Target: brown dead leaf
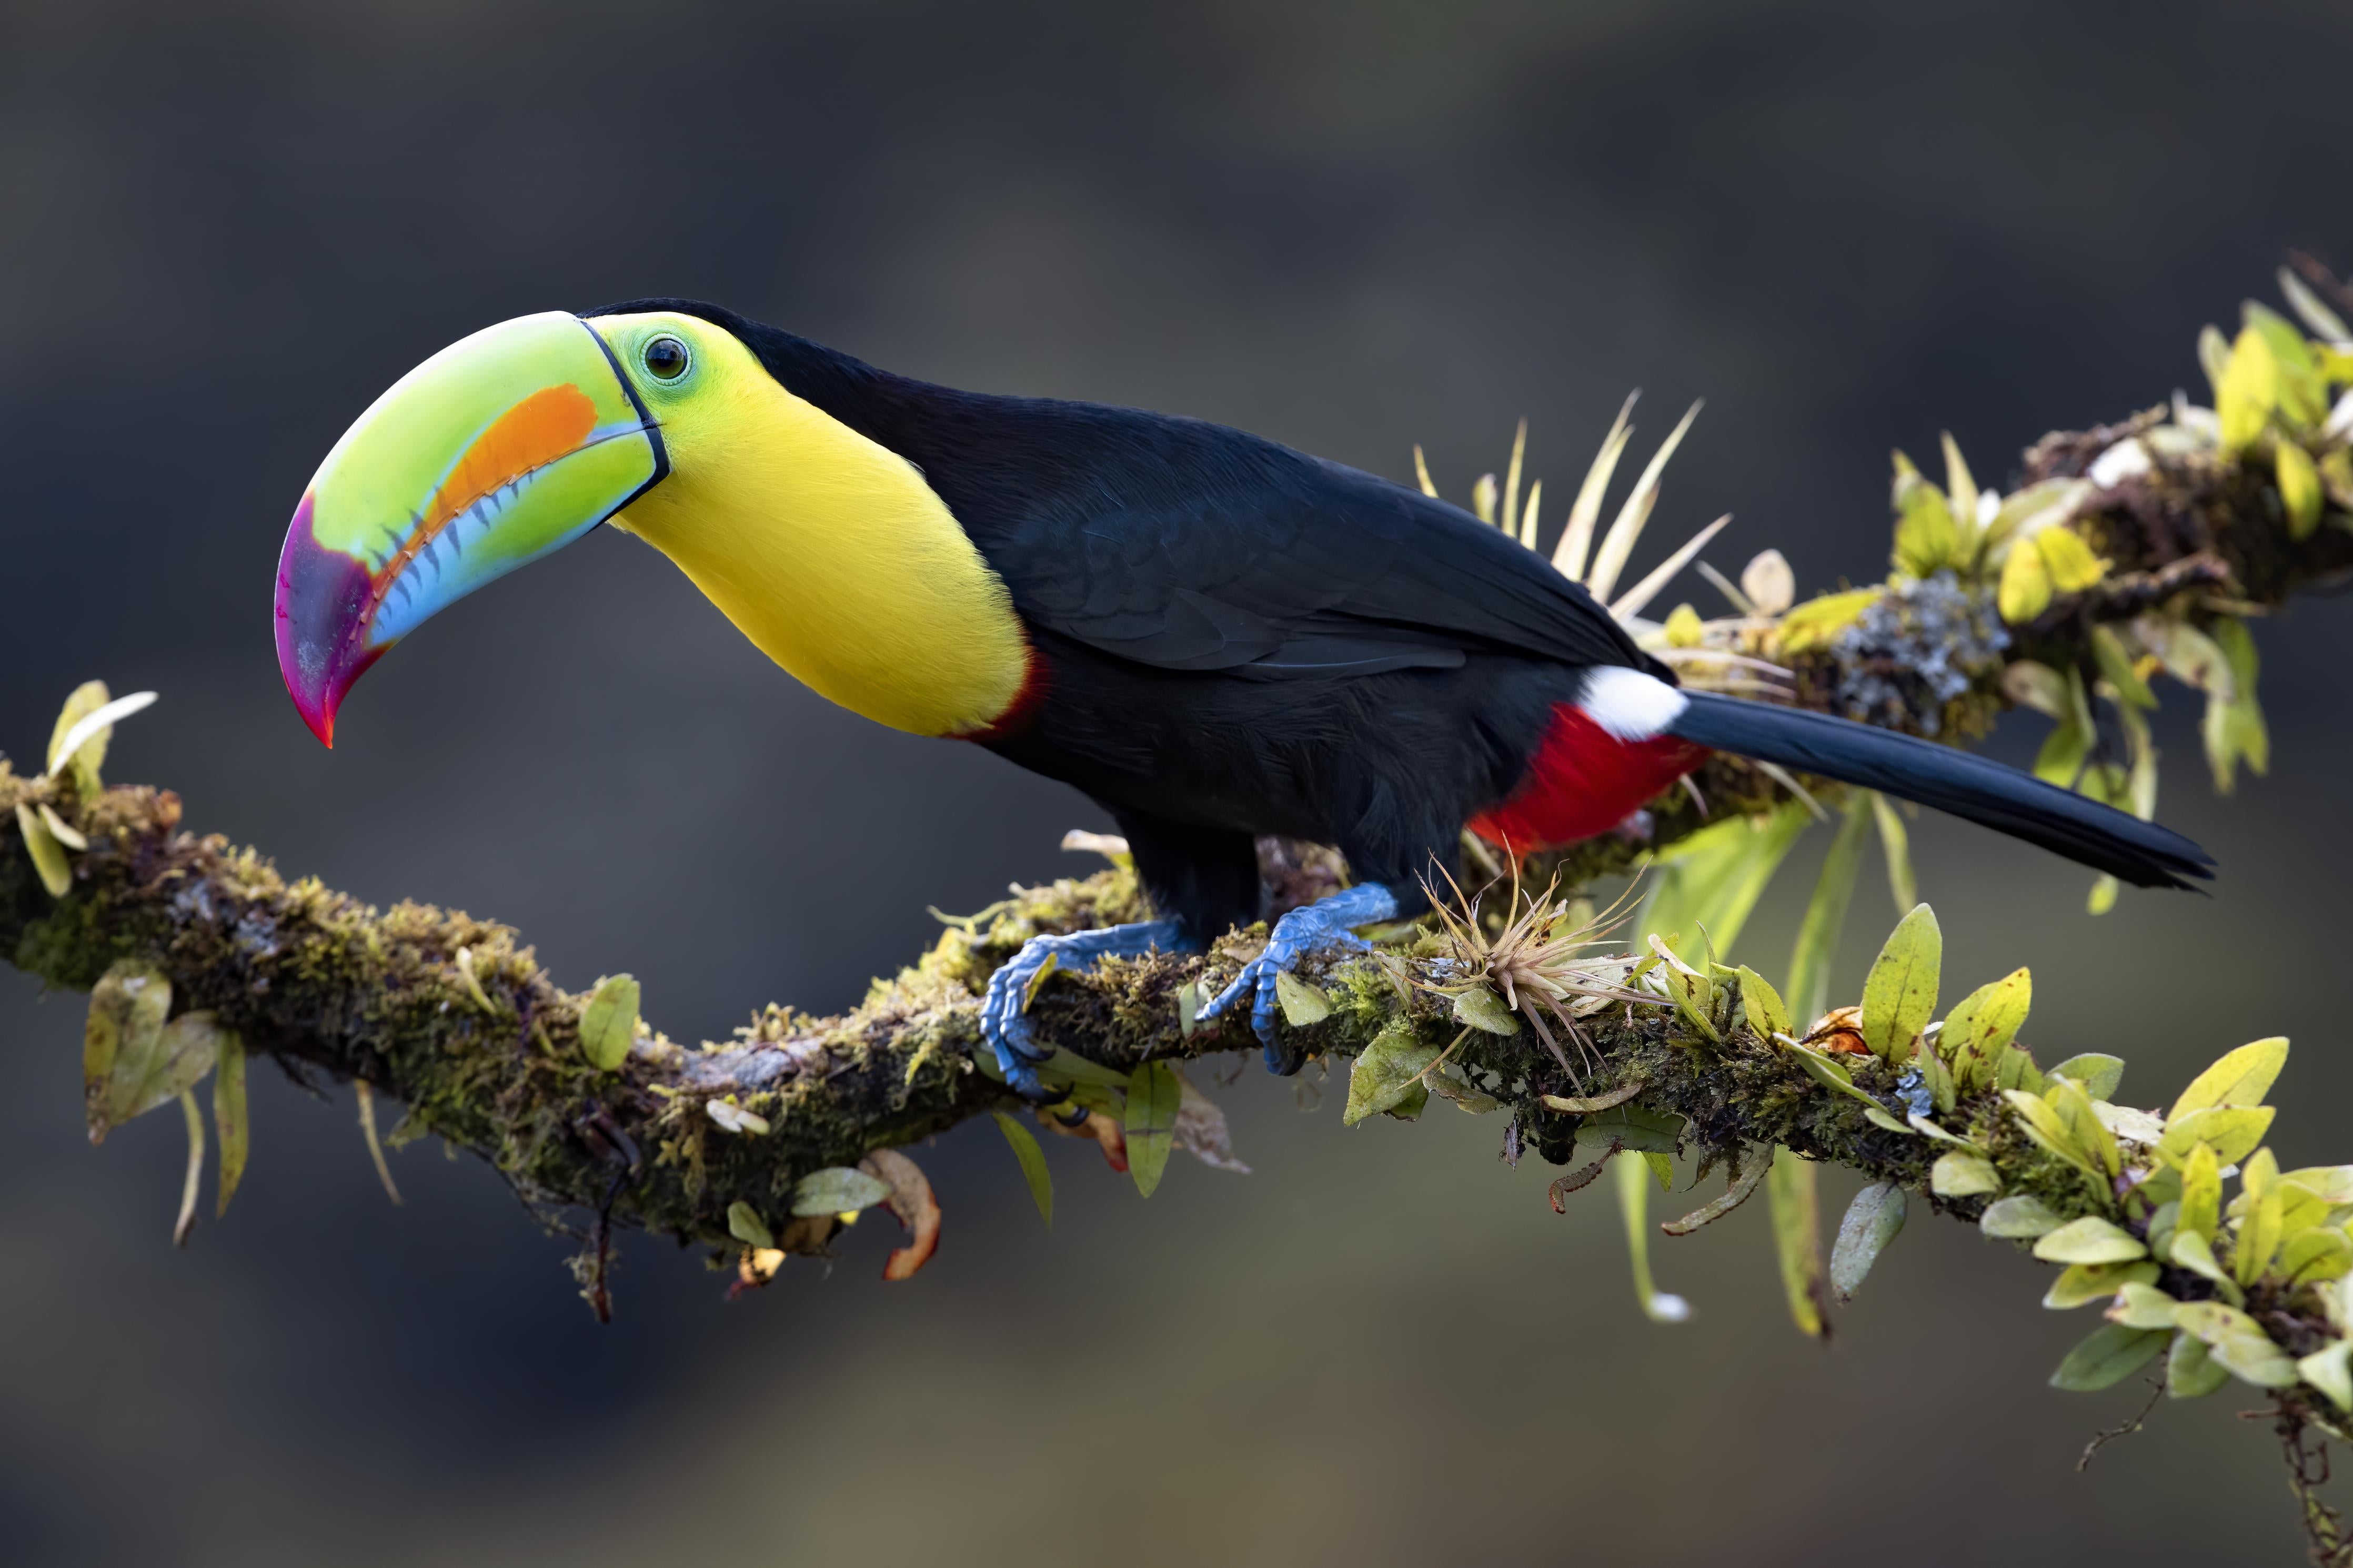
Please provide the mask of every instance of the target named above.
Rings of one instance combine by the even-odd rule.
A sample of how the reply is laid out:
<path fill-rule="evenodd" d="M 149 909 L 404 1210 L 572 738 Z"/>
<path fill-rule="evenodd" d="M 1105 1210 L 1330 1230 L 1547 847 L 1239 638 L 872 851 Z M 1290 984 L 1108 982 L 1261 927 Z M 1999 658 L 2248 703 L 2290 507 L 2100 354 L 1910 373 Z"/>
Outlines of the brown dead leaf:
<path fill-rule="evenodd" d="M 1129 1169 L 1124 1129 L 1120 1121 L 1100 1111 L 1090 1110 L 1085 1122 L 1068 1125 L 1050 1112 L 1041 1112 L 1039 1119 L 1049 1129 L 1062 1136 L 1094 1140 L 1099 1143 L 1108 1164 L 1114 1173 L 1126 1173 Z"/>
<path fill-rule="evenodd" d="M 1834 1008 L 1816 1022 L 1803 1039 L 1804 1043 L 1826 1053 L 1870 1055 L 1861 1030 L 1862 1010 L 1858 1005 Z"/>
<path fill-rule="evenodd" d="M 1240 1173 L 1250 1173 L 1250 1168 L 1232 1155 L 1229 1125 L 1221 1109 L 1190 1084 L 1179 1070 L 1181 1098 L 1173 1136 L 1176 1148 L 1186 1150 L 1209 1167 Z"/>
<path fill-rule="evenodd" d="M 942 1214 L 928 1179 L 913 1160 L 895 1151 L 877 1150 L 861 1160 L 858 1168 L 893 1188 L 885 1204 L 913 1237 L 909 1245 L 893 1250 L 887 1258 L 882 1278 L 888 1282 L 911 1279 L 937 1249 Z"/>

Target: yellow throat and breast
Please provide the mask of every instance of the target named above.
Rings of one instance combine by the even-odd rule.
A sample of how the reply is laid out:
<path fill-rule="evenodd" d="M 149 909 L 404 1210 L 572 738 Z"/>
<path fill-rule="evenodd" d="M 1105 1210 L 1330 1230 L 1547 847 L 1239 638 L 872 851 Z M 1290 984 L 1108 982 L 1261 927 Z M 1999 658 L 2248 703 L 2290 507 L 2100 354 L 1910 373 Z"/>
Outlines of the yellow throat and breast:
<path fill-rule="evenodd" d="M 986 729 L 1015 702 L 1028 672 L 1029 647 L 1005 585 L 914 466 L 785 389 L 731 333 L 704 325 L 693 341 L 706 361 L 692 407 L 661 422 L 673 471 L 612 521 L 665 553 L 752 642 L 797 679 L 836 703 L 899 730 L 927 735 L 961 735 Z"/>

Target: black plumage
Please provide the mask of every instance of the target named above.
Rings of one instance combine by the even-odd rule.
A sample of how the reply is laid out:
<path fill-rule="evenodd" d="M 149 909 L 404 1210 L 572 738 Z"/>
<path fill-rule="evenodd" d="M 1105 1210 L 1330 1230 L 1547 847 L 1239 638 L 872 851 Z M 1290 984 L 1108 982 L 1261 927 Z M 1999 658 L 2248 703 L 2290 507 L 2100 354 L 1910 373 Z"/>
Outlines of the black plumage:
<path fill-rule="evenodd" d="M 1122 826 L 1153 899 L 1199 940 L 1261 914 L 1253 837 L 1274 833 L 1337 846 L 1360 879 L 1383 882 L 1411 910 L 1424 880 L 1454 868 L 1461 826 L 1522 787 L 1561 707 L 1577 701 L 1588 669 L 1626 666 L 1672 681 L 1581 588 L 1501 531 L 1416 490 L 1215 424 L 1098 405 L 968 393 L 904 378 L 702 301 L 654 298 L 592 313 L 670 310 L 707 320 L 738 337 L 786 389 L 918 467 L 1008 587 L 1041 662 L 1039 688 L 980 742 L 1097 799 Z M 2204 874 L 2201 852 L 2176 836 L 1974 758 L 1965 763 L 2007 775 L 1989 797 L 1980 773 L 1951 774 L 1951 750 L 1829 719 L 1809 729 L 1765 724 L 1756 731 L 1774 759 L 1944 806 L 2145 884 Z M 1704 732 L 1675 731 L 1720 750 L 1750 752 L 1740 710 L 1780 721 L 1775 710 L 1722 699 L 1694 707 Z"/>

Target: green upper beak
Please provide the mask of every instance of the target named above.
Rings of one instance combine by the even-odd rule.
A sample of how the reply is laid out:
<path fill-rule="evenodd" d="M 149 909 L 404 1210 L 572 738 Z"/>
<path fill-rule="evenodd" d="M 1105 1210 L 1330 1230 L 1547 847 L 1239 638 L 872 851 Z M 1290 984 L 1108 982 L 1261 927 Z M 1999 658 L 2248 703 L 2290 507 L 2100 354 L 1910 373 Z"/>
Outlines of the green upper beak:
<path fill-rule="evenodd" d="M 319 739 L 331 745 L 337 705 L 361 673 L 401 636 L 463 595 L 577 538 L 628 505 L 670 471 L 659 429 L 602 338 L 577 316 L 551 311 L 508 321 L 460 340 L 402 377 L 348 429 L 318 469 L 296 510 L 281 553 L 274 608 L 280 670 L 298 709 Z"/>

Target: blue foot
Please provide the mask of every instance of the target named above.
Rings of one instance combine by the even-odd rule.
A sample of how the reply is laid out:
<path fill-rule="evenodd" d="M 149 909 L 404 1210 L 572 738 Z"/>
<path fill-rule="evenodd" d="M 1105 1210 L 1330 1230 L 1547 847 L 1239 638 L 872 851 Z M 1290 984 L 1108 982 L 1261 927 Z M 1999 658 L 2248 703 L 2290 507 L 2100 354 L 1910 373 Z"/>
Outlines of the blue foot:
<path fill-rule="evenodd" d="M 1309 952 L 1322 949 L 1366 950 L 1370 945 L 1354 934 L 1354 927 L 1396 918 L 1400 906 L 1389 889 L 1380 884 L 1367 882 L 1286 913 L 1275 923 L 1264 952 L 1246 965 L 1235 982 L 1199 1010 L 1198 1018 L 1208 1022 L 1246 993 L 1252 996 L 1251 1025 L 1263 1047 L 1269 1069 L 1281 1075 L 1295 1074 L 1305 1058 L 1278 1045 L 1274 1031 L 1277 974 L 1293 970 Z"/>
<path fill-rule="evenodd" d="M 1052 1056 L 1052 1050 L 1036 1043 L 1026 1014 L 1031 984 L 1050 958 L 1062 969 L 1085 971 L 1103 955 L 1134 956 L 1180 945 L 1181 927 L 1172 919 L 1031 938 L 1014 956 L 992 974 L 982 1005 L 981 1026 L 984 1039 L 993 1050 L 1008 1084 L 1030 1100 L 1042 1100 L 1049 1097 L 1038 1079 L 1034 1064 Z"/>

